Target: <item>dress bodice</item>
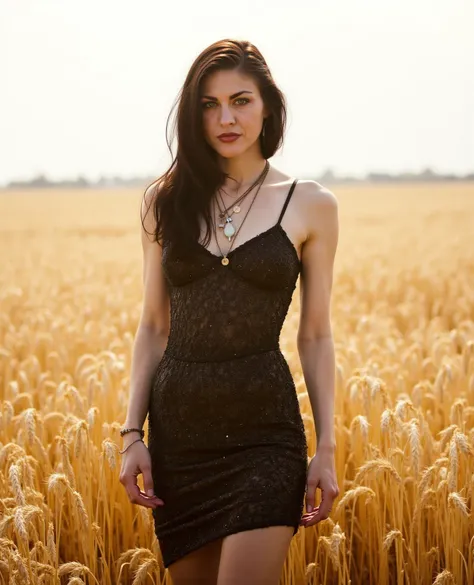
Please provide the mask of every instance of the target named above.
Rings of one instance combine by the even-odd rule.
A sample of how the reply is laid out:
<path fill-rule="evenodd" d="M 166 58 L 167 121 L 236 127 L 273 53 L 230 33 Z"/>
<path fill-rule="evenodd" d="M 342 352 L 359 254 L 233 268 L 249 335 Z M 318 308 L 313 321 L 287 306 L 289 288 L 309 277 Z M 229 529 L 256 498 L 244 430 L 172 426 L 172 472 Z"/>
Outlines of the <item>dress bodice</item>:
<path fill-rule="evenodd" d="M 223 265 L 220 258 L 196 241 L 194 253 L 180 254 L 170 241 L 163 245 L 162 266 L 168 288 L 170 300 L 170 331 L 166 353 L 176 358 L 191 361 L 221 361 L 260 352 L 278 349 L 281 329 L 288 310 L 301 268 L 301 263 L 293 243 L 281 225 L 281 220 L 295 185 L 295 180 L 288 195 L 277 223 L 271 227 L 239 245 L 228 254 L 229 264 Z"/>

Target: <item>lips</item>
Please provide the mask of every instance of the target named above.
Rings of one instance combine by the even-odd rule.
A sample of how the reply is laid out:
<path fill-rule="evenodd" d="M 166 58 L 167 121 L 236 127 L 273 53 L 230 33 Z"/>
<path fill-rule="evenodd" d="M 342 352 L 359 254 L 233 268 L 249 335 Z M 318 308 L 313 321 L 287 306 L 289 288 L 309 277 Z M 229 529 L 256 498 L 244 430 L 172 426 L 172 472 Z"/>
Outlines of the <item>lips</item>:
<path fill-rule="evenodd" d="M 223 142 L 232 142 L 236 140 L 240 137 L 240 134 L 232 133 L 224 133 L 218 136 L 218 138 Z"/>

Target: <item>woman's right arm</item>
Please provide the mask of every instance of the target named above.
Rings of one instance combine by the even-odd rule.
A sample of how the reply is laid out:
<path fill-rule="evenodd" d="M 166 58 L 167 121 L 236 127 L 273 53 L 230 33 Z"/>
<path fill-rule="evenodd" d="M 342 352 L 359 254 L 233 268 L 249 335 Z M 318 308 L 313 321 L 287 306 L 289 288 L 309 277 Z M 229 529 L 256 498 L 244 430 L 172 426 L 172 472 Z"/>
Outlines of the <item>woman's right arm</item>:
<path fill-rule="evenodd" d="M 141 215 L 146 231 L 141 227 L 141 240 L 143 252 L 143 299 L 141 315 L 134 341 L 131 365 L 129 399 L 124 428 L 142 428 L 148 412 L 148 407 L 153 378 L 167 344 L 169 332 L 170 318 L 169 298 L 161 266 L 162 248 L 149 234 L 155 231 L 155 219 L 151 205 L 153 184 L 146 191 L 141 206 Z M 148 505 L 143 498 L 130 469 L 126 463 L 127 456 L 135 453 L 139 457 L 140 443 L 136 443 L 128 449 L 124 455 L 120 480 L 125 486 L 132 502 L 143 505 Z M 153 488 L 148 458 L 144 457 L 147 462 L 141 465 L 147 467 L 142 470 L 145 492 Z M 123 436 L 123 450 L 141 436 L 136 432 L 130 432 Z"/>

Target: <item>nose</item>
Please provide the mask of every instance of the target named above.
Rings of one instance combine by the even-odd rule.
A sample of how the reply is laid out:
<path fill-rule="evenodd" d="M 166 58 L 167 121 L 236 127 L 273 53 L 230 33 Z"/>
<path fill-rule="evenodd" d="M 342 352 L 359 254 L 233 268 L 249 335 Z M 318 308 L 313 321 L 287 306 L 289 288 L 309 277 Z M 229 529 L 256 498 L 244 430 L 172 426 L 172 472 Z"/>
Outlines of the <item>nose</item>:
<path fill-rule="evenodd" d="M 221 109 L 221 124 L 224 126 L 235 123 L 235 119 L 233 114 L 229 107 L 225 105 L 223 105 Z"/>

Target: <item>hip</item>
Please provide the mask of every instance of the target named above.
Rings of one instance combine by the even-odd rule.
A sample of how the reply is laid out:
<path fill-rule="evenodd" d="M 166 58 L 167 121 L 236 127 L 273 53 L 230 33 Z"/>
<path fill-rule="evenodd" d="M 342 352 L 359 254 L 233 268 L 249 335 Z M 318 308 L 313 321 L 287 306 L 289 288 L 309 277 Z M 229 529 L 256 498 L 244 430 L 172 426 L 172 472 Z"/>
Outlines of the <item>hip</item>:
<path fill-rule="evenodd" d="M 297 434 L 301 441 L 301 434 L 304 430 L 294 381 L 286 359 L 279 349 L 218 362 L 195 362 L 179 360 L 165 353 L 154 376 L 149 403 L 149 422 L 166 433 L 171 432 L 184 436 L 187 432 L 190 440 L 198 434 L 211 440 L 225 439 L 226 430 L 233 433 L 235 437 L 254 436 L 270 437 L 273 432 Z"/>

